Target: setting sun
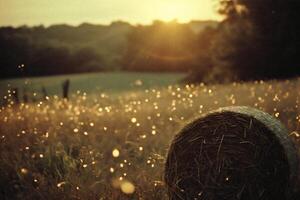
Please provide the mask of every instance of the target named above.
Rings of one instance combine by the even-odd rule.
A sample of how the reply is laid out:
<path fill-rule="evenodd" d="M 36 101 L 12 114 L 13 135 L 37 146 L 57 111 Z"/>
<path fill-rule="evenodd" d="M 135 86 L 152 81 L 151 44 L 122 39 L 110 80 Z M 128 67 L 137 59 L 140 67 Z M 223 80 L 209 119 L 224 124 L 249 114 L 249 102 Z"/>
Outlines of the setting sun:
<path fill-rule="evenodd" d="M 188 15 L 189 11 L 188 7 L 185 5 L 184 5 L 177 3 L 164 3 L 164 1 L 161 5 L 159 10 L 158 11 L 158 15 L 157 17 L 162 20 L 168 21 L 176 19 L 180 19 L 184 18 Z"/>
<path fill-rule="evenodd" d="M 186 1 L 179 0 L 175 1 L 161 1 L 157 3 L 157 11 L 155 14 L 154 18 L 156 18 L 165 21 L 177 20 L 181 22 L 185 22 L 189 21 L 193 19 L 216 19 L 216 15 L 214 5 L 209 1 L 204 1 L 204 0 L 196 2 L 192 1 Z"/>

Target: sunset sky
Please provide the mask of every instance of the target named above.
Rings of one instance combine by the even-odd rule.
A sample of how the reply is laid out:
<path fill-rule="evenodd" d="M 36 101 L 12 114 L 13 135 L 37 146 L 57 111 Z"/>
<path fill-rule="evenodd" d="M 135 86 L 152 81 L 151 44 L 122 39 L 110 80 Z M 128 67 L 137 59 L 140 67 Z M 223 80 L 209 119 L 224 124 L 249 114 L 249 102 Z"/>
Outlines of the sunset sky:
<path fill-rule="evenodd" d="M 216 20 L 221 18 L 216 13 L 216 11 L 218 0 L 58 0 L 0 0 L 0 26 L 4 26 L 11 25 L 16 26 L 25 25 L 37 25 L 42 24 L 46 25 L 64 23 L 75 25 L 79 24 L 83 22 L 108 24 L 112 21 L 121 20 L 127 21 L 134 24 L 148 24 L 157 19 L 168 21 L 176 19 L 180 22 L 187 22 L 191 20 L 203 20 L 212 19 Z"/>

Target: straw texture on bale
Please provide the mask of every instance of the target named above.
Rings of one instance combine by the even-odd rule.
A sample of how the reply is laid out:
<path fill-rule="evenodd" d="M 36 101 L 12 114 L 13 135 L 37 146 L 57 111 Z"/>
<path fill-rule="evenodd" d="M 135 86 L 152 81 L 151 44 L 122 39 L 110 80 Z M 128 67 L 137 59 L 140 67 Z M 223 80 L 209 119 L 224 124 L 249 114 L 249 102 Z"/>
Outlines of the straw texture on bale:
<path fill-rule="evenodd" d="M 170 147 L 165 167 L 165 181 L 167 186 L 169 198 L 172 200 L 182 199 L 215 200 L 273 200 L 278 199 L 283 200 L 288 199 L 290 194 L 294 192 L 294 186 L 297 178 L 298 162 L 296 150 L 294 145 L 288 136 L 287 130 L 281 123 L 270 115 L 261 111 L 247 107 L 226 107 L 210 113 L 199 118 L 182 129 L 175 137 Z"/>

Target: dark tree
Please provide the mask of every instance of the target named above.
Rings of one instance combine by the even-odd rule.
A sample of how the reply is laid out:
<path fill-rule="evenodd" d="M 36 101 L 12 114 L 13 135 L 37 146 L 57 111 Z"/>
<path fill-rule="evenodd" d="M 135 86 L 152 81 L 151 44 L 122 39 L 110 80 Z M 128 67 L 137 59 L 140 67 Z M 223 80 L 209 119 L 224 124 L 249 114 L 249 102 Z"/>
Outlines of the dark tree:
<path fill-rule="evenodd" d="M 187 82 L 209 82 L 212 80 L 217 81 L 218 77 L 216 77 L 216 73 L 212 71 L 218 68 L 214 66 L 214 49 L 212 48 L 214 44 L 216 36 L 218 33 L 218 28 L 208 27 L 198 34 L 198 38 L 195 44 L 197 45 L 196 51 L 197 53 L 197 57 L 196 61 L 197 63 L 189 74 L 184 81 Z M 221 75 L 224 76 L 224 74 Z"/>
<path fill-rule="evenodd" d="M 27 66 L 30 60 L 30 58 L 32 54 L 32 49 L 30 43 L 26 38 L 22 37 L 5 37 L 1 35 L 0 36 L 0 65 L 1 69 L 0 78 L 2 78 L 14 76 L 21 76 L 25 74 L 26 74 L 26 68 L 23 68 L 23 66 Z"/>
<path fill-rule="evenodd" d="M 218 65 L 224 66 L 235 72 L 234 76 L 242 80 L 255 79 L 286 78 L 300 75 L 300 60 L 298 54 L 300 51 L 300 20 L 299 16 L 300 10 L 300 1 L 296 0 L 221 0 L 221 4 L 220 13 L 225 15 L 226 17 L 221 26 L 223 27 L 215 47 L 216 57 L 218 61 Z"/>

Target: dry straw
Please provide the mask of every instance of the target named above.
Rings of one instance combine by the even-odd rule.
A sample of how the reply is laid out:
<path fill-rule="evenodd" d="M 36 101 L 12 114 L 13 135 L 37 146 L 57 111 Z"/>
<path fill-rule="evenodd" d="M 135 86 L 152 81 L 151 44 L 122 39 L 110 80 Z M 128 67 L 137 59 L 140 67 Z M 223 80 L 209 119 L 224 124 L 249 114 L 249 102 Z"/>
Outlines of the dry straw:
<path fill-rule="evenodd" d="M 287 131 L 281 123 L 270 115 L 258 110 L 247 107 L 226 107 L 210 113 L 200 118 L 189 124 L 176 135 L 170 147 L 165 168 L 165 181 L 168 189 L 168 193 L 171 200 L 183 199 L 216 200 L 273 200 L 278 199 L 283 200 L 288 199 L 293 192 L 297 177 L 298 163 L 298 159 L 295 147 L 289 137 Z"/>

